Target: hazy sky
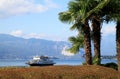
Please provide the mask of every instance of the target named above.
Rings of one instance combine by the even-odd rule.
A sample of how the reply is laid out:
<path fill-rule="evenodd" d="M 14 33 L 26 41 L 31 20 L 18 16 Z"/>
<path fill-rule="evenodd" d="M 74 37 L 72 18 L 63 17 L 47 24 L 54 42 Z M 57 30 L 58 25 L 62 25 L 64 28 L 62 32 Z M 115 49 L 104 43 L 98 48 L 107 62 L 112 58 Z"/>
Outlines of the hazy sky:
<path fill-rule="evenodd" d="M 67 5 L 70 0 L 0 0 L 0 33 L 7 34 L 9 34 L 22 37 L 29 38 L 39 38 L 53 40 L 58 40 L 56 41 L 64 40 L 66 41 L 68 37 L 72 36 L 76 34 L 76 31 L 70 31 L 69 29 L 71 25 L 67 24 L 63 24 L 63 23 L 59 21 L 58 17 L 58 13 L 67 10 Z M 111 23 L 107 24 L 103 24 L 102 33 L 102 42 L 104 41 L 105 45 L 102 47 L 107 46 L 107 48 L 103 48 L 107 50 L 107 54 L 109 52 L 108 50 L 115 52 L 115 47 L 113 48 L 114 50 L 108 48 L 111 44 L 115 43 L 115 23 Z M 114 44 L 113 46 L 115 46 Z"/>
<path fill-rule="evenodd" d="M 0 33 L 5 33 L 15 35 L 17 36 L 30 37 L 42 38 L 56 40 L 66 40 L 69 36 L 74 35 L 71 33 L 75 33 L 69 30 L 70 25 L 61 23 L 58 18 L 58 14 L 59 12 L 67 10 L 67 3 L 71 0 L 1 0 L 0 3 Z"/>

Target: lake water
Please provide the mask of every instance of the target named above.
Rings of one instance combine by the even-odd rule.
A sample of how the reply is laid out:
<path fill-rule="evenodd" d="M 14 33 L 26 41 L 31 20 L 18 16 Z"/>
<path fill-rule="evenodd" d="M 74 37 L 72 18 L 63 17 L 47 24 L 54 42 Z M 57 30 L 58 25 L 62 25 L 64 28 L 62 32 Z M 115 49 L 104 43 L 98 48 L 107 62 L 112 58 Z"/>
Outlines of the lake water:
<path fill-rule="evenodd" d="M 4 59 L 0 59 L 0 67 L 13 66 L 29 66 L 26 64 L 24 64 L 30 60 L 10 60 Z M 54 65 L 83 65 L 81 64 L 85 61 L 82 59 L 71 60 L 59 59 L 54 59 L 54 61 L 56 64 Z M 109 59 L 106 59 L 102 60 L 102 63 L 106 63 L 113 62 L 117 63 L 117 60 Z"/>

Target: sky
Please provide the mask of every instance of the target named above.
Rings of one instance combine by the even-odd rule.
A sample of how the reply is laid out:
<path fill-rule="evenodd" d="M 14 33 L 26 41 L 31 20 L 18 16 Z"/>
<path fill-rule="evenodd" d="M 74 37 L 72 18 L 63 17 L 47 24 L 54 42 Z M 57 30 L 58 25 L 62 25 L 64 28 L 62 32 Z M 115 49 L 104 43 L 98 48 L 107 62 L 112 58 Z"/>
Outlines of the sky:
<path fill-rule="evenodd" d="M 75 33 L 69 30 L 70 25 L 68 24 L 64 24 L 59 21 L 58 16 L 59 12 L 65 11 L 67 8 L 67 3 L 71 0 L 1 0 L 0 7 L 0 33 L 4 33 L 11 34 L 16 36 L 20 36 L 28 38 L 33 38 L 31 37 L 40 38 L 54 40 L 67 40 L 68 36 L 70 36 L 74 34 Z"/>
<path fill-rule="evenodd" d="M 70 31 L 70 29 L 69 29 L 71 25 L 69 24 L 65 24 L 61 22 L 60 21 L 58 18 L 59 17 L 58 15 L 59 13 L 67 10 L 68 2 L 71 0 L 0 0 L 0 34 L 8 34 L 20 37 L 27 38 L 37 38 L 50 40 L 59 41 L 68 41 L 68 37 L 76 35 L 78 33 L 75 31 Z M 103 24 L 102 31 L 102 48 L 100 49 L 105 49 L 101 51 L 108 54 L 114 54 L 115 52 L 115 23 L 111 22 L 113 23 L 105 24 Z"/>

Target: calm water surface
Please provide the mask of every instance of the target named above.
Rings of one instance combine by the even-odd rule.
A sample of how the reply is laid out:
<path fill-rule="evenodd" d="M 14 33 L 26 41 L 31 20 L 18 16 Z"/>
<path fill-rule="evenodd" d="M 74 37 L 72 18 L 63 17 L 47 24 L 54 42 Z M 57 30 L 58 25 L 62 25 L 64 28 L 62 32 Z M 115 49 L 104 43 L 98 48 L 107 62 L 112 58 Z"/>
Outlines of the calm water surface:
<path fill-rule="evenodd" d="M 9 66 L 29 66 L 26 64 L 24 64 L 30 60 L 10 60 L 4 59 L 0 59 L 0 67 Z M 59 59 L 54 59 L 54 61 L 56 64 L 54 65 L 83 65 L 81 64 L 85 61 L 82 59 L 71 60 Z M 117 63 L 117 60 L 109 59 L 106 59 L 102 60 L 102 63 L 106 63 L 113 62 Z"/>

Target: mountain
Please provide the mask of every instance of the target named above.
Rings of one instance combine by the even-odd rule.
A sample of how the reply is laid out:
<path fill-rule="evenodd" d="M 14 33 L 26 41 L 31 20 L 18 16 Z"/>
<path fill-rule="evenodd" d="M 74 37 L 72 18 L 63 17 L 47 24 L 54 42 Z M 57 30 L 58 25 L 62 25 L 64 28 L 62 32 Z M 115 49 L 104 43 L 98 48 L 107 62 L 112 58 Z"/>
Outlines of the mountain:
<path fill-rule="evenodd" d="M 32 39 L 25 39 L 20 37 L 16 37 L 11 35 L 5 34 L 0 34 L 0 59 L 5 58 L 3 59 L 8 59 L 29 58 L 36 55 L 44 55 L 56 57 L 60 58 L 69 59 L 75 59 L 82 58 L 80 57 L 84 54 L 84 50 L 81 50 L 80 53 L 73 56 L 63 56 L 68 53 L 64 52 L 66 53 L 63 52 L 64 47 L 69 46 L 70 46 L 70 43 L 62 41 L 55 41 L 40 39 L 30 38 Z M 102 39 L 101 50 L 101 54 L 104 55 L 113 55 L 117 54 L 115 52 L 115 40 L 110 40 L 108 39 L 113 39 L 112 37 L 110 38 L 104 38 Z M 92 49 L 93 51 L 93 47 L 92 45 Z M 70 55 L 72 54 L 67 54 Z"/>
<path fill-rule="evenodd" d="M 5 34 L 0 34 L 0 58 L 9 58 L 7 59 L 12 58 L 28 58 L 35 55 L 45 55 L 58 57 L 62 57 L 63 55 L 62 56 L 61 52 L 64 46 L 66 46 L 70 45 L 69 43 L 62 41 L 55 41 L 40 39 L 30 38 L 32 39 L 26 39 L 18 37 L 16 37 L 11 35 Z"/>

